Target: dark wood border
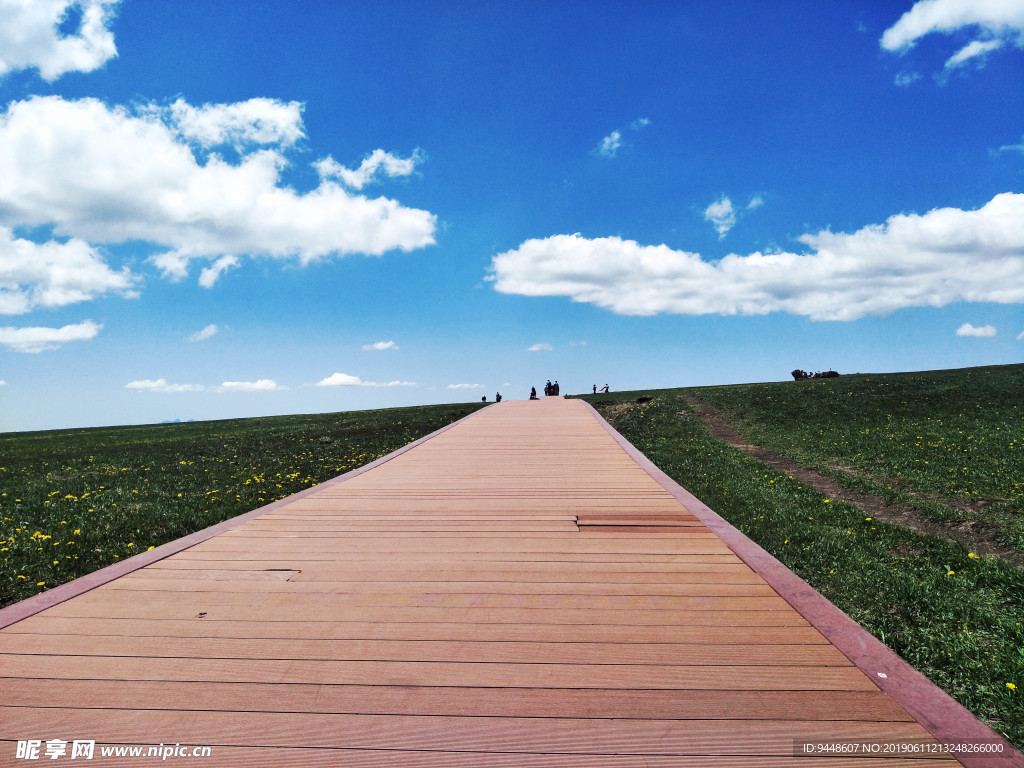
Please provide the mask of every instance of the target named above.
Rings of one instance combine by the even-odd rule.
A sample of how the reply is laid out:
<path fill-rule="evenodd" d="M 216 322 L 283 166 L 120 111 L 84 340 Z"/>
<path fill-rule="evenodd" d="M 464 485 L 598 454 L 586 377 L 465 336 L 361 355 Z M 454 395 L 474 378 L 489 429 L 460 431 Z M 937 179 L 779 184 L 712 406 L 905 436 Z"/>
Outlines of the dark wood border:
<path fill-rule="evenodd" d="M 636 463 L 688 510 L 721 538 L 724 543 L 875 683 L 902 707 L 938 741 L 945 744 L 998 742 L 1004 746 L 1000 755 L 967 753 L 951 755 L 968 768 L 1008 768 L 1012 765 L 1024 766 L 1024 756 L 1007 741 L 810 586 L 770 554 L 683 488 L 654 464 L 619 433 L 586 401 L 583 401 L 597 420 Z"/>
<path fill-rule="evenodd" d="M 481 408 L 370 463 L 289 496 L 136 555 L 8 606 L 0 610 L 0 630 L 40 612 L 191 547 L 276 509 L 372 470 L 448 430 L 481 412 Z"/>

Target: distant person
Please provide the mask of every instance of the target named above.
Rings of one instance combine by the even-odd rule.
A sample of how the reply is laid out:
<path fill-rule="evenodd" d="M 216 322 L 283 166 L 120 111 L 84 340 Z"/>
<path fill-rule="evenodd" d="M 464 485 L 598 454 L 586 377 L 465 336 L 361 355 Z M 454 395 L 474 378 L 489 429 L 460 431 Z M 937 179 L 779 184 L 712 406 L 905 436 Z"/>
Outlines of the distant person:
<path fill-rule="evenodd" d="M 544 388 L 544 395 L 549 397 L 552 393 L 552 385 L 550 380 L 548 380 Z"/>
<path fill-rule="evenodd" d="M 606 383 L 604 387 L 599 391 L 603 393 L 608 393 L 609 391 L 609 385 Z"/>
<path fill-rule="evenodd" d="M 556 380 L 553 385 L 553 392 L 551 393 L 555 396 L 558 396 L 560 392 L 558 381 Z"/>
<path fill-rule="evenodd" d="M 481 399 L 482 402 L 487 402 L 487 399 L 485 394 Z"/>
<path fill-rule="evenodd" d="M 531 387 L 530 400 L 536 400 L 538 399 L 535 387 Z"/>
<path fill-rule="evenodd" d="M 593 394 L 596 394 L 597 392 L 597 387 L 595 383 L 593 386 Z"/>
<path fill-rule="evenodd" d="M 495 401 L 496 403 L 500 403 L 502 399 L 500 392 L 496 393 Z"/>

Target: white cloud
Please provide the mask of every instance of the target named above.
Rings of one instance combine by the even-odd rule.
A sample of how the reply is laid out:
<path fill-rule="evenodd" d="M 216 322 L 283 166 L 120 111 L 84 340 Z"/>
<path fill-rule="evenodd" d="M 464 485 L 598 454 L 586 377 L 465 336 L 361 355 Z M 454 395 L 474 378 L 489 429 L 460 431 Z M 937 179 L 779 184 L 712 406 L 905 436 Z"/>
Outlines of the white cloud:
<path fill-rule="evenodd" d="M 977 327 L 965 322 L 956 331 L 956 336 L 967 337 L 993 337 L 997 335 L 997 329 L 991 325 L 986 325 Z"/>
<path fill-rule="evenodd" d="M 313 386 L 329 387 L 327 386 L 353 386 L 378 387 L 416 386 L 415 382 L 410 382 L 394 380 L 394 381 L 381 383 L 370 381 L 365 381 L 356 376 L 337 372 L 317 383 Z"/>
<path fill-rule="evenodd" d="M 623 146 L 623 137 L 622 130 L 617 129 L 612 131 L 609 135 L 602 138 L 594 150 L 598 154 L 610 158 L 616 158 L 618 150 Z M 649 118 L 641 117 L 629 123 L 628 129 L 635 132 L 649 126 L 652 122 Z"/>
<path fill-rule="evenodd" d="M 460 390 L 481 389 L 485 385 L 474 383 L 459 383 L 457 384 L 452 384 L 446 385 L 446 389 L 453 390 Z"/>
<path fill-rule="evenodd" d="M 719 235 L 719 239 L 723 239 L 736 222 L 736 213 L 729 198 L 724 196 L 717 201 L 709 206 L 704 212 L 704 219 L 712 223 Z"/>
<path fill-rule="evenodd" d="M 1024 137 L 1022 137 L 1021 143 L 1016 145 L 1004 145 L 999 148 L 999 152 L 1008 151 L 1015 151 L 1019 152 L 1024 153 Z"/>
<path fill-rule="evenodd" d="M 5 386 L 7 385 L 6 381 L 2 380 L 0 380 L 0 387 Z"/>
<path fill-rule="evenodd" d="M 15 70 L 37 68 L 44 79 L 51 82 L 67 72 L 76 71 L 87 72 L 95 70 L 117 54 L 113 36 L 109 29 L 116 7 L 121 0 L 0 0 L 0 76 Z M 79 24 L 72 34 L 64 34 L 59 30 L 61 25 L 76 18 Z"/>
<path fill-rule="evenodd" d="M 759 195 L 755 195 L 750 201 L 745 209 L 748 211 L 754 210 L 764 205 L 763 197 Z"/>
<path fill-rule="evenodd" d="M 915 71 L 905 71 L 897 74 L 894 79 L 894 84 L 900 87 L 907 87 L 921 78 L 921 74 Z"/>
<path fill-rule="evenodd" d="M 542 351 L 552 351 L 553 347 L 547 343 L 537 343 L 527 348 L 527 351 L 533 352 Z"/>
<path fill-rule="evenodd" d="M 1003 41 L 999 40 L 975 40 L 965 46 L 945 62 L 944 67 L 950 69 L 961 66 L 969 60 L 982 56 L 1003 46 Z"/>
<path fill-rule="evenodd" d="M 703 260 L 699 254 L 671 249 L 667 245 L 647 246 L 615 237 L 588 239 L 576 234 L 529 240 L 493 259 L 488 278 L 499 292 L 532 296 L 565 296 L 627 315 L 682 314 L 764 314 L 781 311 L 818 320 L 853 320 L 869 314 L 883 315 L 905 307 L 942 306 L 955 302 L 1024 303 L 1024 194 L 1003 193 L 978 210 L 936 209 L 924 214 L 901 214 L 849 234 L 826 231 L 800 236 L 809 253 L 758 252 L 745 256 L 731 254 L 714 263 Z"/>
<path fill-rule="evenodd" d="M 0 327 L 0 344 L 18 352 L 33 353 L 56 349 L 68 342 L 93 339 L 104 326 L 87 320 L 77 324 L 67 325 L 60 328 L 42 327 Z"/>
<path fill-rule="evenodd" d="M 381 175 L 388 177 L 410 176 L 418 163 L 422 162 L 423 154 L 418 148 L 408 159 L 399 157 L 378 148 L 363 160 L 359 167 L 354 170 L 346 168 L 329 157 L 316 162 L 314 166 L 323 179 L 337 178 L 350 188 L 358 190 Z"/>
<path fill-rule="evenodd" d="M 253 382 L 235 381 L 226 381 L 221 384 L 218 391 L 225 392 L 252 392 L 275 391 L 286 390 L 287 387 L 279 385 L 274 381 L 269 379 L 261 379 Z"/>
<path fill-rule="evenodd" d="M 199 331 L 191 335 L 187 339 L 188 342 L 198 342 L 207 340 L 220 331 L 219 327 L 215 324 L 209 324 Z"/>
<path fill-rule="evenodd" d="M 1017 335 L 1016 340 L 1024 340 L 1024 330 L 1023 330 Z"/>
<path fill-rule="evenodd" d="M 891 51 L 904 52 L 910 49 L 923 37 L 932 33 L 950 34 L 965 27 L 979 27 L 980 36 L 953 55 L 945 64 L 946 69 L 958 67 L 967 61 L 986 54 L 1008 42 L 1024 49 L 1024 0 L 920 0 L 891 27 L 885 31 L 880 41 L 882 48 Z"/>
<path fill-rule="evenodd" d="M 0 314 L 21 314 L 37 308 L 54 308 L 92 299 L 110 292 L 132 297 L 137 295 L 134 290 L 137 279 L 126 267 L 117 273 L 109 268 L 95 249 L 81 239 L 72 239 L 65 242 L 52 241 L 40 244 L 25 239 L 15 238 L 10 228 L 0 226 Z"/>
<path fill-rule="evenodd" d="M 615 130 L 612 133 L 602 139 L 595 150 L 601 155 L 611 158 L 616 157 L 618 149 L 621 147 L 622 141 L 621 131 Z"/>
<path fill-rule="evenodd" d="M 231 268 L 239 265 L 239 260 L 237 256 L 229 255 L 217 259 L 211 266 L 207 267 L 202 270 L 198 281 L 199 285 L 205 288 L 212 288 L 222 273 Z"/>
<path fill-rule="evenodd" d="M 194 384 L 170 384 L 163 378 L 155 380 L 146 379 L 133 381 L 127 384 L 126 388 L 142 391 L 146 391 L 166 393 L 191 392 L 203 391 L 203 386 Z"/>
<path fill-rule="evenodd" d="M 362 351 L 375 351 L 398 350 L 399 348 L 394 341 L 380 341 L 368 344 L 362 346 Z"/>
<path fill-rule="evenodd" d="M 301 116 L 303 105 L 295 101 L 287 103 L 267 98 L 254 98 L 246 101 L 229 104 L 207 104 L 196 108 L 180 98 L 164 112 L 166 121 L 175 128 L 180 136 L 206 147 L 229 143 L 241 148 L 244 144 L 279 144 L 286 148 L 305 136 Z"/>
<path fill-rule="evenodd" d="M 306 262 L 353 253 L 377 255 L 396 249 L 407 251 L 433 244 L 436 220 L 430 212 L 404 207 L 395 200 L 354 195 L 327 178 L 306 194 L 280 184 L 280 171 L 288 164 L 279 146 L 251 149 L 233 164 L 212 153 L 203 162 L 154 108 L 109 107 L 94 98 L 71 101 L 50 95 L 11 103 L 0 120 L 0 225 L 52 225 L 57 234 L 95 243 L 148 242 L 167 249 L 153 260 L 170 277 L 184 277 L 193 258 L 212 260 L 249 254 Z M 236 121 L 229 132 L 246 132 Z"/>

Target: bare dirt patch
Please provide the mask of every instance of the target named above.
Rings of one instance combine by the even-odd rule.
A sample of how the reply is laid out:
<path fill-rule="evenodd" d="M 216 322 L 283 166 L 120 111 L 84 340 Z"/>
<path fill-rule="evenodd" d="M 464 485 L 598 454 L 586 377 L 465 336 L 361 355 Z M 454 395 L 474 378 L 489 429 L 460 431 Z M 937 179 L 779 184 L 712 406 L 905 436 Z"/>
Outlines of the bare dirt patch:
<path fill-rule="evenodd" d="M 623 413 L 636 405 L 634 402 L 624 402 L 604 407 L 601 411 L 602 415 L 610 424 L 614 425 L 615 420 Z"/>
<path fill-rule="evenodd" d="M 862 509 L 867 516 L 897 524 L 918 532 L 939 536 L 956 542 L 981 555 L 996 555 L 1019 567 L 1024 567 L 1024 555 L 997 542 L 985 524 L 979 521 L 941 523 L 925 519 L 914 506 L 903 503 L 887 503 L 883 497 L 842 487 L 836 480 L 769 450 L 749 443 L 711 406 L 693 397 L 687 397 L 687 402 L 694 407 L 698 417 L 713 435 L 749 455 L 789 475 L 832 499 L 844 501 Z M 836 467 L 840 471 L 846 468 Z"/>

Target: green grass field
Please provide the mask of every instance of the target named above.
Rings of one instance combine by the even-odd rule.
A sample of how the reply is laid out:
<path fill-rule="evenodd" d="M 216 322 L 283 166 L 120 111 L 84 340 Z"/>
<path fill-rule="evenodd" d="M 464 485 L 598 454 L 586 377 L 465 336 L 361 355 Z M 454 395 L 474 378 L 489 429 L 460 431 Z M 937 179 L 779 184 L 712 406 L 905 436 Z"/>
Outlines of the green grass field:
<path fill-rule="evenodd" d="M 885 375 L 857 375 L 833 379 L 700 389 L 689 394 L 717 408 L 749 440 L 838 479 L 841 484 L 912 505 L 930 520 L 952 524 L 968 523 L 989 533 L 1000 544 L 1024 551 L 1024 365 Z"/>
<path fill-rule="evenodd" d="M 481 404 L 432 406 L 329 414 L 79 430 L 0 434 L 0 606 L 12 603 L 161 544 L 264 505 L 364 465 L 478 409 Z"/>

